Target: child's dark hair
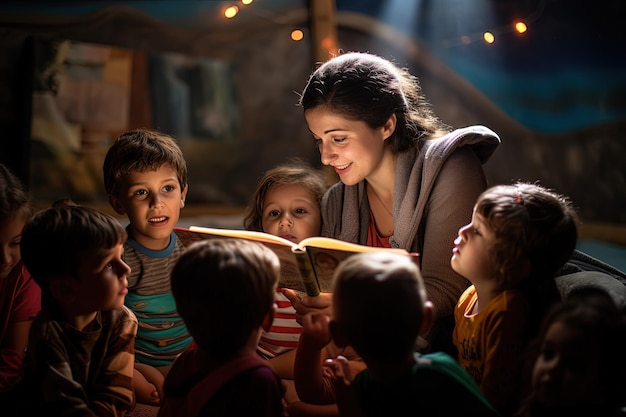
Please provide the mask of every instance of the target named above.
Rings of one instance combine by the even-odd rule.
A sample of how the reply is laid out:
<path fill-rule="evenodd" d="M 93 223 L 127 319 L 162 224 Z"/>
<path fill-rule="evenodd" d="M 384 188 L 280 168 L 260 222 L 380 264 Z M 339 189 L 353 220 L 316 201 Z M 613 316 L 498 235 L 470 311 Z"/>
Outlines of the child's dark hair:
<path fill-rule="evenodd" d="M 125 132 L 114 142 L 107 152 L 103 165 L 103 174 L 105 190 L 108 195 L 118 196 L 120 190 L 119 185 L 122 178 L 133 172 L 142 172 L 159 169 L 162 165 L 170 165 L 177 172 L 178 180 L 182 189 L 188 184 L 187 166 L 182 151 L 176 141 L 172 136 L 152 130 L 138 129 Z"/>
<path fill-rule="evenodd" d="M 551 278 L 564 265 L 574 252 L 577 241 L 576 215 L 568 198 L 536 184 L 518 182 L 512 185 L 497 185 L 483 192 L 478 198 L 475 211 L 483 216 L 489 228 L 494 232 L 495 240 L 490 255 L 495 264 L 493 274 L 502 288 L 512 288 L 520 283 L 507 281 L 518 276 L 519 267 L 529 260 L 531 268 L 530 274 L 533 279 Z"/>
<path fill-rule="evenodd" d="M 0 222 L 5 222 L 13 219 L 21 215 L 25 221 L 32 215 L 33 211 L 31 199 L 22 182 L 8 167 L 0 163 Z"/>
<path fill-rule="evenodd" d="M 261 325 L 265 316 L 273 307 L 275 289 L 279 278 L 280 268 L 279 259 L 275 253 L 260 243 L 235 238 L 216 238 L 196 242 L 189 246 L 176 263 L 171 274 L 171 289 L 177 305 L 177 309 L 198 347 L 219 358 L 229 357 L 239 350 L 249 338 L 251 333 Z"/>
<path fill-rule="evenodd" d="M 353 255 L 341 262 L 334 275 L 333 298 L 334 314 L 347 342 L 367 361 L 371 360 L 380 363 L 393 362 L 413 351 L 424 319 L 424 307 L 427 297 L 422 277 L 418 267 L 409 256 L 379 252 L 367 252 Z M 383 309 L 372 308 L 375 305 L 385 305 Z"/>
<path fill-rule="evenodd" d="M 561 323 L 568 328 L 576 331 L 580 337 L 591 341 L 599 365 L 596 369 L 599 373 L 599 379 L 602 383 L 606 400 L 605 404 L 596 404 L 594 408 L 598 415 L 614 415 L 606 412 L 615 411 L 626 405 L 626 362 L 623 358 L 626 347 L 626 316 L 623 311 L 606 291 L 595 287 L 584 287 L 573 291 L 562 301 L 554 305 L 544 317 L 538 336 L 531 350 L 529 371 L 531 370 L 535 360 L 540 353 L 542 348 L 541 344 L 551 326 L 556 323 Z M 531 390 L 527 395 L 520 409 L 514 416 L 523 416 L 530 415 L 533 405 L 533 394 Z M 530 382 L 530 373 L 526 377 Z M 604 407 L 602 413 L 599 407 Z"/>
<path fill-rule="evenodd" d="M 246 216 L 244 218 L 244 228 L 247 230 L 262 231 L 262 225 L 264 204 L 264 200 L 268 192 L 277 186 L 286 185 L 297 184 L 301 185 L 313 193 L 319 204 L 323 195 L 327 188 L 327 183 L 323 173 L 319 170 L 315 169 L 306 163 L 298 159 L 292 159 L 290 162 L 279 165 L 267 171 L 259 182 L 248 207 Z"/>
<path fill-rule="evenodd" d="M 111 216 L 92 208 L 81 206 L 62 206 L 48 208 L 38 212 L 27 222 L 23 230 L 21 241 L 21 253 L 24 264 L 43 291 L 49 291 L 49 280 L 66 274 L 75 276 L 84 254 L 103 248 L 111 248 L 118 244 L 125 242 L 127 235 L 125 230 L 118 220 Z"/>

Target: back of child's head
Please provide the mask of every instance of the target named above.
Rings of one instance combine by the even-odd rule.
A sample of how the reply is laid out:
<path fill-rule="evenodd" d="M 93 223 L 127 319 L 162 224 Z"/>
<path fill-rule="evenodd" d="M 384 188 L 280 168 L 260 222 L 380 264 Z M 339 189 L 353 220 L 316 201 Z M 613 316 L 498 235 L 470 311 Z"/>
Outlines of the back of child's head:
<path fill-rule="evenodd" d="M 114 142 L 107 152 L 103 165 L 104 186 L 108 195 L 118 196 L 120 189 L 120 181 L 131 172 L 157 171 L 162 165 L 169 165 L 176 171 L 181 188 L 187 185 L 188 180 L 187 167 L 182 151 L 175 139 L 171 136 L 160 132 L 144 129 L 138 129 L 125 132 Z"/>
<path fill-rule="evenodd" d="M 495 239 L 491 252 L 494 263 L 493 275 L 504 286 L 515 286 L 518 282 L 505 283 L 509 279 L 519 276 L 518 271 L 525 262 L 530 262 L 529 276 L 540 279 L 551 277 L 562 267 L 571 256 L 576 246 L 577 238 L 576 215 L 568 198 L 558 194 L 551 190 L 536 184 L 518 182 L 512 185 L 497 185 L 486 190 L 478 197 L 475 212 L 483 216 L 488 226 L 494 234 Z"/>
<path fill-rule="evenodd" d="M 17 218 L 24 220 L 28 219 L 33 213 L 30 196 L 20 179 L 5 165 L 0 163 L 0 226 L 4 225 L 7 221 L 12 221 Z"/>
<path fill-rule="evenodd" d="M 327 188 L 327 182 L 322 172 L 306 163 L 296 158 L 287 163 L 279 165 L 266 171 L 264 175 L 260 180 L 250 202 L 246 216 L 244 218 L 244 226 L 245 230 L 263 231 L 262 224 L 262 219 L 265 199 L 267 194 L 277 186 L 298 184 L 309 190 L 315 197 L 317 202 L 320 202 L 323 195 Z"/>
<path fill-rule="evenodd" d="M 198 347 L 217 357 L 223 358 L 233 354 L 243 347 L 253 331 L 261 326 L 265 317 L 273 307 L 275 290 L 280 272 L 280 263 L 276 254 L 260 243 L 239 239 L 217 238 L 196 242 L 189 246 L 176 262 L 171 274 L 171 289 L 176 302 L 178 311 Z"/>
<path fill-rule="evenodd" d="M 333 319 L 346 341 L 367 361 L 374 361 L 380 363 L 392 362 L 404 358 L 406 354 L 413 351 L 424 319 L 424 307 L 427 300 L 425 288 L 421 274 L 416 264 L 406 255 L 379 252 L 358 253 L 341 262 L 334 274 L 333 301 Z"/>
<path fill-rule="evenodd" d="M 117 219 L 90 207 L 78 206 L 61 206 L 48 208 L 38 212 L 31 217 L 24 227 L 21 240 L 21 250 L 23 262 L 35 280 L 44 291 L 48 292 L 50 279 L 63 276 L 75 276 L 79 266 L 85 254 L 89 254 L 102 248 L 109 249 L 120 243 L 124 243 L 127 237 L 126 231 Z"/>

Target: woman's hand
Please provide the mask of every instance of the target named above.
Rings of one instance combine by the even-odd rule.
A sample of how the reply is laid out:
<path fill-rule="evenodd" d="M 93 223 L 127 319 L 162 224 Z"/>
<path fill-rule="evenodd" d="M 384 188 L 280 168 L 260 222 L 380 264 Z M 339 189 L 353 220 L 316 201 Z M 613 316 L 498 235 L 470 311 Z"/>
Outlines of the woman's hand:
<path fill-rule="evenodd" d="M 302 318 L 309 312 L 317 312 L 325 314 L 329 317 L 332 315 L 332 293 L 321 293 L 317 296 L 313 297 L 307 296 L 300 298 L 297 292 L 291 289 L 283 288 L 282 291 L 285 296 L 290 300 L 296 312 L 296 319 L 299 324 L 303 324 Z"/>

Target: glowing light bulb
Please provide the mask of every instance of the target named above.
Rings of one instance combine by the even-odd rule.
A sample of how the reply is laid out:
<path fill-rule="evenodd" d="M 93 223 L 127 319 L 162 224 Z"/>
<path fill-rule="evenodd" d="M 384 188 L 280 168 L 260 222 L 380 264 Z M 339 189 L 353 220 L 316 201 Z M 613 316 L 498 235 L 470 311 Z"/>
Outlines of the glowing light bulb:
<path fill-rule="evenodd" d="M 304 36 L 302 31 L 298 29 L 296 29 L 291 32 L 291 39 L 295 41 L 299 41 L 303 39 Z"/>
<path fill-rule="evenodd" d="M 238 13 L 239 10 L 237 6 L 230 6 L 224 10 L 224 16 L 229 19 L 235 17 Z"/>
<path fill-rule="evenodd" d="M 494 43 L 495 39 L 495 36 L 490 32 L 485 32 L 483 35 L 483 39 L 488 43 Z"/>
<path fill-rule="evenodd" d="M 516 22 L 515 25 L 515 29 L 516 29 L 518 33 L 523 33 L 527 31 L 527 27 L 525 23 L 523 22 Z"/>
<path fill-rule="evenodd" d="M 244 5 L 248 5 L 252 3 L 254 1 L 252 0 L 241 0 L 242 4 Z"/>

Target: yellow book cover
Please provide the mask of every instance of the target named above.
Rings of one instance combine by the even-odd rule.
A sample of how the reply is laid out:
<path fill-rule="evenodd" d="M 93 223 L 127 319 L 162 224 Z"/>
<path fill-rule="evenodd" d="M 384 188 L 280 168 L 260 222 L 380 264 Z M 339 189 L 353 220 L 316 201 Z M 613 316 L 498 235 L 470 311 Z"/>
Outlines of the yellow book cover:
<path fill-rule="evenodd" d="M 419 262 L 419 256 L 403 249 L 374 247 L 356 244 L 325 237 L 311 237 L 295 243 L 281 237 L 263 232 L 232 229 L 225 229 L 196 226 L 191 226 L 187 228 L 178 227 L 174 229 L 177 236 L 185 246 L 199 240 L 222 237 L 247 239 L 259 242 L 267 246 L 277 254 L 281 264 L 281 274 L 279 286 L 293 289 L 314 297 L 321 292 L 330 292 L 332 288 L 332 276 L 339 263 L 352 254 L 362 252 L 389 251 L 412 256 Z"/>

